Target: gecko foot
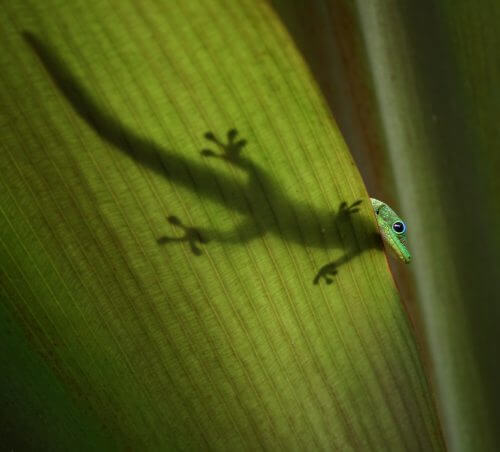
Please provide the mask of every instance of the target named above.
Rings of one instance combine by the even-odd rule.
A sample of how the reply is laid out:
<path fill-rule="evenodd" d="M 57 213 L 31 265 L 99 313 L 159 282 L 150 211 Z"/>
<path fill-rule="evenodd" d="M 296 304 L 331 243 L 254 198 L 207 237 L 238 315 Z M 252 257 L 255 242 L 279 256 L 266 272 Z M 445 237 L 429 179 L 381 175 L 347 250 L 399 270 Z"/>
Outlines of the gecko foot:
<path fill-rule="evenodd" d="M 203 237 L 198 229 L 190 227 L 183 225 L 179 218 L 173 215 L 166 217 L 169 223 L 178 227 L 184 230 L 184 235 L 180 237 L 173 237 L 163 236 L 157 239 L 157 244 L 164 244 L 172 242 L 179 242 L 186 241 L 189 243 L 191 251 L 198 256 L 202 254 L 201 249 L 197 245 L 197 243 L 204 244 L 208 243 L 209 240 Z"/>
<path fill-rule="evenodd" d="M 227 132 L 227 144 L 225 144 L 221 141 L 211 132 L 206 132 L 204 136 L 208 140 L 216 144 L 216 145 L 223 153 L 217 153 L 210 149 L 203 149 L 201 152 L 202 155 L 208 157 L 216 157 L 224 159 L 230 162 L 234 162 L 238 160 L 243 147 L 247 144 L 247 141 L 243 139 L 239 140 L 235 140 L 238 134 L 237 130 L 233 128 Z"/>

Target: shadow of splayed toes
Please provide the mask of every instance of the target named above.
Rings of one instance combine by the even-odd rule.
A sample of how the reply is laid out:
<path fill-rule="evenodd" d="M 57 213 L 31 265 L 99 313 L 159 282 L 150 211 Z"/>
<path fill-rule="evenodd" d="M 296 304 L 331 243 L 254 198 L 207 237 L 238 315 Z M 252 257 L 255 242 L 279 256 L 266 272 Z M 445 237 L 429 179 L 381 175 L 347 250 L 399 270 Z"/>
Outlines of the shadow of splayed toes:
<path fill-rule="evenodd" d="M 197 228 L 185 226 L 180 219 L 175 216 L 168 216 L 167 221 L 171 224 L 176 226 L 184 231 L 183 235 L 179 237 L 175 237 L 163 236 L 157 239 L 157 243 L 161 245 L 174 242 L 188 242 L 188 243 L 193 254 L 199 257 L 202 253 L 201 249 L 197 245 L 197 243 L 202 244 L 206 244 L 210 241 L 207 238 L 203 237 L 201 233 Z"/>

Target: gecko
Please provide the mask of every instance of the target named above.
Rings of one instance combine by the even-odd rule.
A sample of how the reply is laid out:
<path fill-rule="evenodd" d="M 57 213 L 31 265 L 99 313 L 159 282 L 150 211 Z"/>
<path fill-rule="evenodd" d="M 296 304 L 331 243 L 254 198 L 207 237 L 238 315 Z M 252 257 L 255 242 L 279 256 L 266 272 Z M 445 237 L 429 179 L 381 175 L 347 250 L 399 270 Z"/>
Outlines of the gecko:
<path fill-rule="evenodd" d="M 405 263 L 411 262 L 411 255 L 407 246 L 406 225 L 402 219 L 385 203 L 374 198 L 370 198 L 371 203 L 376 217 L 379 234 L 386 245 L 390 253 L 394 255 Z M 361 252 L 361 250 L 351 250 L 338 259 L 323 266 L 317 273 L 313 281 L 314 284 L 318 284 L 322 280 L 328 284 L 332 284 L 334 280 L 333 278 L 338 272 L 338 267 L 345 263 Z M 346 203 L 342 203 L 340 211 L 344 210 L 349 214 L 356 212 L 361 200 L 358 201 L 347 207 Z"/>
<path fill-rule="evenodd" d="M 405 263 L 409 263 L 412 258 L 407 246 L 406 224 L 388 205 L 383 202 L 373 198 L 370 198 L 376 217 L 380 233 L 383 240 L 390 252 Z"/>

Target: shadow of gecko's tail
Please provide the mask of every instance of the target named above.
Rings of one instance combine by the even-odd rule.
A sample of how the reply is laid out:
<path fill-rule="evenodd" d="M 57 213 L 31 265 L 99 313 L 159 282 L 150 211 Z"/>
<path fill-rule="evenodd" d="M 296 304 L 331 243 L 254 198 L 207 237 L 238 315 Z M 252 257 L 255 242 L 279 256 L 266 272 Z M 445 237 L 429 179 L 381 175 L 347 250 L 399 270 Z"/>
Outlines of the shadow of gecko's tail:
<path fill-rule="evenodd" d="M 36 54 L 57 87 L 66 98 L 81 118 L 103 139 L 126 153 L 135 160 L 139 160 L 143 164 L 157 171 L 159 162 L 156 146 L 151 141 L 137 136 L 124 125 L 98 107 L 90 94 L 67 69 L 64 63 L 49 46 L 40 41 L 36 36 L 29 32 L 23 32 L 22 36 Z M 142 151 L 140 157 L 133 151 L 138 149 Z"/>

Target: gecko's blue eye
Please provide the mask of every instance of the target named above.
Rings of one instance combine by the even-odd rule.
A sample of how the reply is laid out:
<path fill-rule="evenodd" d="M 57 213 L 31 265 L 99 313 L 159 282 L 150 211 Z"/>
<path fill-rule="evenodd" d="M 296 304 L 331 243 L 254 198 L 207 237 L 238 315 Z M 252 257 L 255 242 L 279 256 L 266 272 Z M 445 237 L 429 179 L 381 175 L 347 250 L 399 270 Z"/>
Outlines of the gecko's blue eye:
<path fill-rule="evenodd" d="M 395 233 L 400 234 L 404 233 L 406 230 L 406 225 L 401 221 L 397 221 L 393 223 L 392 228 Z"/>

